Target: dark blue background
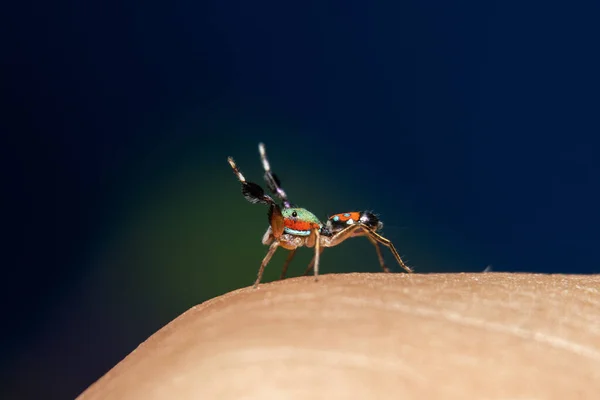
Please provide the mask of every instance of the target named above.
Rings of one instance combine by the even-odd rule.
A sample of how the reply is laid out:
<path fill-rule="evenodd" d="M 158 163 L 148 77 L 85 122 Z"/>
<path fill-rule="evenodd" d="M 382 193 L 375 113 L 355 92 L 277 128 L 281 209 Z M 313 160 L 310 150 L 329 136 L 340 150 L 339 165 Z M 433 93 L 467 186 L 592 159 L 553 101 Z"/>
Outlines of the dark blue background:
<path fill-rule="evenodd" d="M 256 145 L 265 140 L 273 164 L 293 200 L 320 215 L 359 209 L 375 209 L 386 223 L 386 233 L 419 272 L 483 270 L 490 263 L 499 271 L 599 273 L 597 253 L 600 217 L 599 105 L 598 3 L 439 1 L 371 2 L 347 0 L 336 2 L 316 1 L 290 5 L 279 2 L 220 1 L 23 3 L 4 10 L 2 18 L 2 116 L 5 238 L 2 262 L 2 375 L 7 395 L 23 398 L 73 398 L 153 332 L 191 306 L 220 293 L 251 283 L 265 248 L 258 243 L 266 224 L 264 210 L 244 202 L 225 158 L 234 155 L 249 179 L 261 180 Z M 323 259 L 322 272 L 376 271 L 378 267 L 370 245 L 357 242 L 360 252 L 349 246 L 328 250 Z M 277 276 L 282 254 L 269 271 L 268 280 Z M 299 261 L 292 276 L 304 269 Z"/>

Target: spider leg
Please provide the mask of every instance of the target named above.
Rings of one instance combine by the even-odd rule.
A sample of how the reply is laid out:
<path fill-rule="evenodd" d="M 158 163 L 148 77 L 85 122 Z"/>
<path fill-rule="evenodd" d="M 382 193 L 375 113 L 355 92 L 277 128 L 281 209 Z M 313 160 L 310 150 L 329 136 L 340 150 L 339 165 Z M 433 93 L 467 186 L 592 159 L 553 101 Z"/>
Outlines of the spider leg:
<path fill-rule="evenodd" d="M 367 234 L 361 233 L 351 235 L 351 237 L 355 237 L 366 236 L 370 242 L 374 245 L 381 267 L 384 272 L 388 273 L 390 272 L 389 268 L 385 264 L 385 262 L 380 248 L 377 241 Z M 314 256 L 304 272 L 305 276 L 309 274 L 313 267 L 315 260 Z M 322 253 L 324 248 L 322 247 L 321 252 Z"/>
<path fill-rule="evenodd" d="M 315 256 L 313 256 L 313 257 L 309 264 L 305 270 L 303 275 L 306 276 L 308 275 L 313 268 L 315 263 Z M 324 247 L 323 246 L 320 250 L 320 253 L 322 253 L 324 249 Z"/>
<path fill-rule="evenodd" d="M 380 235 L 366 225 L 358 223 L 351 225 L 328 238 L 324 244 L 324 247 L 334 247 L 350 237 L 361 236 L 367 236 L 375 244 L 378 242 L 388 247 L 396 259 L 400 266 L 408 272 L 413 272 L 413 270 L 404 263 L 396 249 L 390 240 Z M 379 250 L 378 253 L 380 260 L 380 264 L 383 258 Z M 356 229 L 362 229 L 363 231 L 356 235 Z M 377 245 L 375 249 L 380 250 Z M 382 269 L 384 266 L 382 263 Z"/>
<path fill-rule="evenodd" d="M 257 278 L 253 286 L 255 288 L 257 288 L 261 280 L 266 266 L 279 246 L 279 241 L 274 241 L 270 246 L 268 251 L 261 264 L 260 268 L 258 272 Z"/>
<path fill-rule="evenodd" d="M 316 241 L 315 242 L 315 253 L 314 260 L 315 258 L 314 267 L 314 273 L 315 281 L 318 281 L 319 268 L 319 264 L 321 249 L 320 230 L 315 228 L 314 232 Z"/>
<path fill-rule="evenodd" d="M 373 230 L 365 226 L 365 231 L 368 236 L 372 239 L 388 247 L 396 259 L 399 265 L 405 270 L 410 273 L 414 271 L 404 263 L 400 256 L 395 247 L 390 240 L 382 236 Z"/>
<path fill-rule="evenodd" d="M 263 143 L 259 143 L 259 151 L 263 168 L 265 172 L 264 177 L 266 183 L 268 187 L 275 196 L 280 199 L 283 204 L 284 208 L 290 208 L 291 204 L 285 192 L 281 187 L 280 181 L 276 175 L 272 172 L 269 160 L 268 160 L 265 147 Z"/>
<path fill-rule="evenodd" d="M 292 249 L 288 255 L 284 263 L 280 278 L 280 280 L 282 280 L 286 278 L 287 271 L 290 263 L 294 257 L 297 249 Z"/>
<path fill-rule="evenodd" d="M 323 240 L 323 243 L 319 243 L 324 248 L 321 248 L 318 254 L 322 253 L 325 247 L 332 247 L 337 245 L 347 239 L 354 236 L 357 232 L 355 231 L 363 226 L 359 224 L 350 225 L 332 236 L 321 236 L 321 240 Z M 318 262 L 317 253 L 316 253 L 305 271 L 304 275 L 308 275 L 308 274 L 313 267 L 317 265 Z M 361 236 L 364 234 L 362 233 L 356 235 L 357 236 Z"/>
<path fill-rule="evenodd" d="M 389 268 L 385 265 L 385 262 L 380 248 L 377 241 L 371 236 L 367 234 L 366 236 L 369 240 L 374 246 L 380 263 L 380 265 L 384 272 L 388 273 L 390 272 Z"/>

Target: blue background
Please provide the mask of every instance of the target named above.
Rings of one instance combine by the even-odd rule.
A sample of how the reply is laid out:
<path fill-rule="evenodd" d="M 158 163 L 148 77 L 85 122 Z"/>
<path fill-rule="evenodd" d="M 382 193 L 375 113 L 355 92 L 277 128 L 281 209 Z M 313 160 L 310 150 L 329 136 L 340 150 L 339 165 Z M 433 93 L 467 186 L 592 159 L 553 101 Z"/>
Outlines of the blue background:
<path fill-rule="evenodd" d="M 259 243 L 267 224 L 265 208 L 245 202 L 225 158 L 233 155 L 248 178 L 262 184 L 257 142 L 265 141 L 273 166 L 292 200 L 323 218 L 334 213 L 365 209 L 375 210 L 385 223 L 384 233 L 418 272 L 481 271 L 490 263 L 496 271 L 600 273 L 597 252 L 600 217 L 599 105 L 598 3 L 439 1 L 372 2 L 356 1 L 255 2 L 251 1 L 165 1 L 20 3 L 4 9 L 2 17 L 2 114 L 5 247 L 2 265 L 2 388 L 6 396 L 25 398 L 73 398 L 159 328 L 190 307 L 206 299 L 252 283 L 266 248 Z M 323 273 L 380 270 L 373 250 L 366 239 L 325 251 L 321 268 Z M 267 268 L 266 281 L 277 278 L 286 253 L 281 251 Z M 301 274 L 312 253 L 305 249 L 290 268 L 291 276 Z M 387 251 L 388 264 L 398 270 Z"/>

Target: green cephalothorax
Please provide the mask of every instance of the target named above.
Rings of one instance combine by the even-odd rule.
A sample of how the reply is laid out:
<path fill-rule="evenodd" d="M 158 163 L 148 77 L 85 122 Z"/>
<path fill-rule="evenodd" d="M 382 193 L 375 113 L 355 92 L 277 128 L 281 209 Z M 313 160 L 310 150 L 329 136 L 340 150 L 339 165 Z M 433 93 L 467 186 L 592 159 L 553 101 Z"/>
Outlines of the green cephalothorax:
<path fill-rule="evenodd" d="M 303 208 L 285 208 L 281 210 L 284 218 L 284 233 L 300 236 L 309 236 L 314 229 L 321 229 L 322 225 L 318 218 L 314 214 Z"/>

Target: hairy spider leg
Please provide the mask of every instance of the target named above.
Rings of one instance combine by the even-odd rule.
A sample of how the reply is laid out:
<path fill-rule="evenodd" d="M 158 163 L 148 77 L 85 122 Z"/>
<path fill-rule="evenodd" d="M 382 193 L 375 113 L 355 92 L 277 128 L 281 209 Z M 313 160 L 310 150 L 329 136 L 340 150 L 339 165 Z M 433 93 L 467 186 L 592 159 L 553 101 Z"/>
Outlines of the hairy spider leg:
<path fill-rule="evenodd" d="M 382 236 L 366 225 L 360 222 L 350 225 L 344 229 L 334 234 L 330 237 L 324 237 L 323 247 L 333 247 L 339 244 L 345 240 L 351 237 L 366 235 L 371 239 L 388 247 L 401 267 L 408 272 L 413 272 L 413 270 L 404 263 L 392 242 L 388 239 Z M 357 229 L 362 229 L 363 232 L 356 234 Z"/>
<path fill-rule="evenodd" d="M 264 171 L 265 169 L 264 179 L 266 182 L 269 189 L 274 194 L 281 200 L 284 208 L 291 208 L 292 206 L 285 192 L 281 187 L 280 181 L 276 175 L 272 172 L 266 153 L 265 145 L 263 143 L 259 143 L 259 151 Z"/>
<path fill-rule="evenodd" d="M 382 253 L 377 241 L 368 234 L 362 232 L 358 233 L 355 233 L 349 237 L 357 237 L 366 236 L 369 241 L 374 245 L 380 265 L 382 269 L 385 273 L 391 273 L 390 269 L 386 265 Z M 314 256 L 313 258 L 305 270 L 304 273 L 305 276 L 309 274 L 313 267 L 315 260 Z M 321 251 L 322 252 L 324 248 L 322 248 Z"/>
<path fill-rule="evenodd" d="M 306 276 L 308 275 L 313 268 L 315 263 L 316 257 L 314 255 L 309 264 L 305 270 L 303 275 Z M 320 253 L 321 255 L 324 249 L 324 248 L 323 246 L 320 250 Z"/>
<path fill-rule="evenodd" d="M 319 280 L 318 279 L 319 269 L 320 254 L 321 252 L 320 248 L 321 244 L 320 235 L 320 229 L 316 229 L 314 230 L 316 239 L 315 246 L 315 253 L 314 260 L 315 258 L 314 269 L 314 273 L 315 281 Z"/>
<path fill-rule="evenodd" d="M 367 234 L 366 236 L 371 243 L 372 243 L 375 248 L 380 265 L 382 269 L 385 273 L 389 273 L 391 271 L 390 270 L 386 265 L 380 248 L 378 242 L 369 235 Z M 355 237 L 362 236 L 363 236 L 362 232 L 361 234 L 355 235 Z"/>
<path fill-rule="evenodd" d="M 265 194 L 263 189 L 259 185 L 255 183 L 246 181 L 244 176 L 239 169 L 236 164 L 232 157 L 228 157 L 228 161 L 234 173 L 242 185 L 242 192 L 247 201 L 255 204 L 260 203 L 265 204 L 271 206 L 278 207 L 274 200 L 269 196 Z"/>
<path fill-rule="evenodd" d="M 290 263 L 294 257 L 297 249 L 292 249 L 294 250 L 290 250 L 290 252 L 284 263 L 282 271 L 279 279 L 282 280 L 286 278 L 287 271 Z"/>
<path fill-rule="evenodd" d="M 269 262 L 280 244 L 278 240 L 276 240 L 271 244 L 267 253 L 262 262 L 257 275 L 257 278 L 253 286 L 255 288 L 257 288 L 260 283 L 266 266 Z"/>
<path fill-rule="evenodd" d="M 246 200 L 254 204 L 259 203 L 264 204 L 269 206 L 269 210 L 268 215 L 270 224 L 275 238 L 278 239 L 283 234 L 284 228 L 284 218 L 280 208 L 271 197 L 265 194 L 263 189 L 257 184 L 252 182 L 248 182 L 239 170 L 232 157 L 228 157 L 228 161 L 233 170 L 234 173 L 242 185 L 242 193 Z"/>

